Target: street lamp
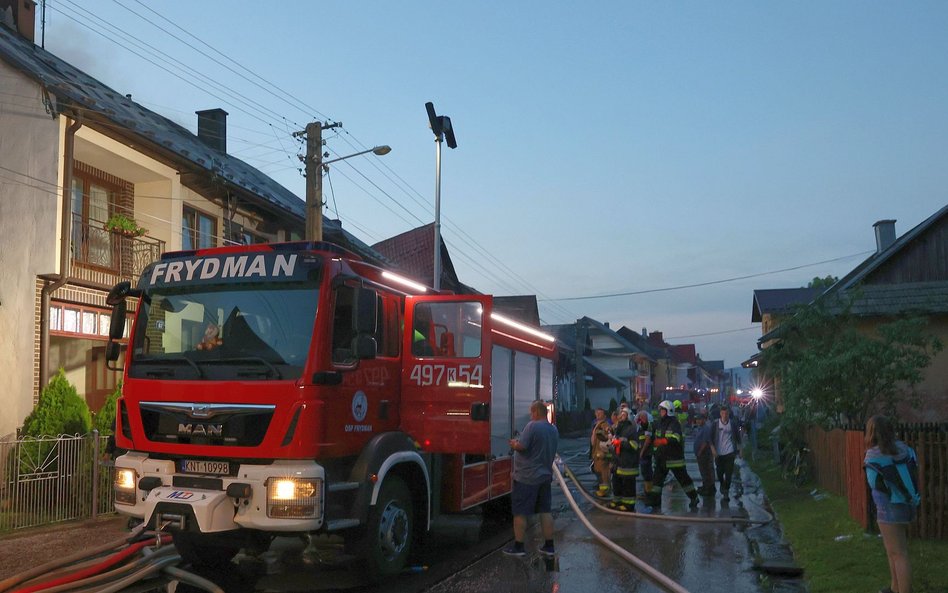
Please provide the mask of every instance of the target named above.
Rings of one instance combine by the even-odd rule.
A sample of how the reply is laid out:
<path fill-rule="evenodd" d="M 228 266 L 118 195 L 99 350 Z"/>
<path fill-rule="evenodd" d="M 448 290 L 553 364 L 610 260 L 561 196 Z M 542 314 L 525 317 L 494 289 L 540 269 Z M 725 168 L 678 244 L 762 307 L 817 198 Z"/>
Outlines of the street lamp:
<path fill-rule="evenodd" d="M 304 159 L 306 174 L 306 195 L 305 238 L 310 241 L 322 241 L 322 173 L 327 164 L 362 155 L 371 152 L 380 156 L 391 152 L 391 147 L 383 145 L 327 161 L 323 161 L 323 153 L 322 130 L 342 126 L 340 122 L 324 125 L 319 121 L 307 124 L 305 132 L 293 134 L 306 136 L 306 155 Z"/>
<path fill-rule="evenodd" d="M 379 156 L 387 155 L 392 150 L 390 146 L 386 145 L 376 146 L 376 147 L 345 156 L 323 161 L 320 164 L 325 168 L 330 164 L 339 161 L 366 154 L 371 152 Z"/>
<path fill-rule="evenodd" d="M 440 198 L 441 178 L 441 142 L 446 136 L 448 145 L 452 149 L 457 148 L 457 143 L 449 116 L 437 116 L 432 102 L 427 102 L 425 106 L 427 111 L 430 127 L 435 136 L 436 148 L 436 177 L 435 200 L 434 241 L 433 287 L 436 291 L 440 290 L 441 268 Z"/>

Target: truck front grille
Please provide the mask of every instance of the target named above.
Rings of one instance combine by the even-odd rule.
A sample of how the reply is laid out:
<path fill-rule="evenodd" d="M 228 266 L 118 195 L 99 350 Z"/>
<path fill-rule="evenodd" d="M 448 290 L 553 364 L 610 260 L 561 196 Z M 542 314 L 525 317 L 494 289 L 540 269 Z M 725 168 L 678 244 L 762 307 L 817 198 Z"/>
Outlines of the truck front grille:
<path fill-rule="evenodd" d="M 274 405 L 212 404 L 166 402 L 141 402 L 140 406 L 143 425 L 146 436 L 152 442 L 218 446 L 240 446 L 251 447 L 258 446 L 264 439 L 275 409 Z"/>

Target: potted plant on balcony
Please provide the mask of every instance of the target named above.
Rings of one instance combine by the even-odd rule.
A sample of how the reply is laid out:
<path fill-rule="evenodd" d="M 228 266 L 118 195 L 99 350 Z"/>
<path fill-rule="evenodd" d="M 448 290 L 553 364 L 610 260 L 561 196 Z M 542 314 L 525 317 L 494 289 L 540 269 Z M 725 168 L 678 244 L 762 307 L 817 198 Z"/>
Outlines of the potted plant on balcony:
<path fill-rule="evenodd" d="M 147 233 L 147 229 L 140 227 L 134 219 L 123 214 L 116 213 L 109 218 L 105 225 L 105 230 L 130 237 L 136 237 L 141 236 Z"/>

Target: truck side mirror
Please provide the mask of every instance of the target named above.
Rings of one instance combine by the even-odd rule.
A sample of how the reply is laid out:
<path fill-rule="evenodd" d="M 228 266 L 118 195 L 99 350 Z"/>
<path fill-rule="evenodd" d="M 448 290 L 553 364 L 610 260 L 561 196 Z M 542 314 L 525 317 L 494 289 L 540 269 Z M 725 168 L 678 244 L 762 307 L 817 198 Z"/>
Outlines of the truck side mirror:
<path fill-rule="evenodd" d="M 108 341 L 106 348 L 106 360 L 109 362 L 116 362 L 120 356 L 120 352 L 121 348 L 119 343 L 112 341 Z"/>
<path fill-rule="evenodd" d="M 360 332 L 353 340 L 353 347 L 356 358 L 360 360 L 373 359 L 377 356 L 377 344 L 375 338 L 369 335 Z"/>
<path fill-rule="evenodd" d="M 116 340 L 124 338 L 127 310 L 127 306 L 124 298 L 113 305 L 110 323 L 109 336 L 110 340 Z"/>
<path fill-rule="evenodd" d="M 375 334 L 377 326 L 377 302 L 378 298 L 377 294 L 374 290 L 367 288 L 361 287 L 356 289 L 355 296 L 355 316 L 353 322 L 355 331 L 358 335 L 371 334 Z"/>

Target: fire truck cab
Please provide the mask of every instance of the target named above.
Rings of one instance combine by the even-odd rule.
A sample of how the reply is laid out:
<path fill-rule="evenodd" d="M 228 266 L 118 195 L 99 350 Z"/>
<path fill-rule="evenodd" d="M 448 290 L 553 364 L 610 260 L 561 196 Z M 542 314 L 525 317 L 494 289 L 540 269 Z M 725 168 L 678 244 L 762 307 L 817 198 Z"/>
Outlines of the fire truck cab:
<path fill-rule="evenodd" d="M 117 407 L 116 445 L 128 452 L 115 460 L 115 509 L 155 528 L 175 530 L 175 544 L 190 563 L 211 565 L 226 563 L 242 547 L 265 547 L 275 534 L 342 534 L 348 549 L 362 555 L 368 573 L 377 580 L 401 571 L 417 538 L 423 536 L 437 514 L 459 512 L 509 494 L 512 486 L 509 438 L 529 420 L 529 404 L 537 399 L 553 402 L 555 340 L 537 329 L 493 313 L 492 296 L 443 294 L 362 260 L 333 244 L 310 242 L 231 247 L 166 254 L 145 269 L 136 288 L 122 282 L 108 295 L 113 311 L 108 358 L 118 360 L 130 298 L 137 304 L 125 358 L 123 392 Z"/>

